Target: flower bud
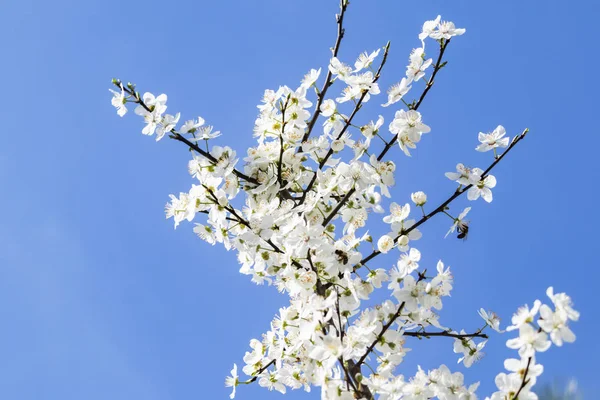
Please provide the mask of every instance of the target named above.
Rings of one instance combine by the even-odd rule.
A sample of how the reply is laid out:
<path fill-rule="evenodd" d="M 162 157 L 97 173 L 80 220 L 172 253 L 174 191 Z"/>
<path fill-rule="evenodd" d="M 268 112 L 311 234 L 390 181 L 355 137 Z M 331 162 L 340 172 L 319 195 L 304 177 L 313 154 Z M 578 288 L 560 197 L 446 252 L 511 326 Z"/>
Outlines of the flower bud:
<path fill-rule="evenodd" d="M 394 245 L 394 241 L 393 238 L 388 235 L 384 235 L 378 240 L 377 244 L 378 250 L 382 253 L 386 253 L 391 249 L 392 249 Z"/>
<path fill-rule="evenodd" d="M 340 140 L 334 140 L 331 145 L 332 150 L 336 152 L 342 151 L 344 147 L 344 143 Z"/>
<path fill-rule="evenodd" d="M 400 247 L 407 246 L 409 242 L 409 240 L 408 236 L 404 235 L 400 236 L 397 242 L 397 243 Z"/>
<path fill-rule="evenodd" d="M 423 192 L 421 191 L 417 191 L 419 192 L 412 193 L 411 196 L 412 201 L 418 206 L 422 206 L 426 203 L 427 199 L 427 195 Z"/>

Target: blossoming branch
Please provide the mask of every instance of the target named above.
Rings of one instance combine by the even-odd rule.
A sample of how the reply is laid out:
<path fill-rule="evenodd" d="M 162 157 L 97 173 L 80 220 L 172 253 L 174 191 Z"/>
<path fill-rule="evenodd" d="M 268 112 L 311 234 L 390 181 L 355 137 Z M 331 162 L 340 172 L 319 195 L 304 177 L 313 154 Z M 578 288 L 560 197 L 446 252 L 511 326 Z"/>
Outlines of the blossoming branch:
<path fill-rule="evenodd" d="M 289 304 L 281 308 L 262 337 L 250 340 L 250 350 L 243 356 L 245 378 L 240 378 L 236 363 L 225 381 L 234 399 L 238 385 L 256 383 L 260 386 L 283 393 L 291 389 L 320 388 L 323 399 L 476 399 L 477 383 L 466 385 L 462 374 L 443 365 L 427 372 L 419 368 L 411 377 L 399 373 L 399 367 L 407 355 L 411 341 L 420 338 L 450 339 L 459 361 L 469 368 L 482 357 L 489 329 L 503 334 L 497 314 L 481 309 L 482 326 L 463 331 L 446 326 L 439 315 L 444 299 L 453 289 L 453 276 L 442 260 L 433 268 L 420 267 L 421 254 L 414 244 L 422 237 L 419 227 L 437 215 L 450 219 L 450 233 L 464 239 L 469 234 L 468 207 L 458 214 L 450 206 L 466 192 L 466 200 L 491 202 L 497 181 L 491 170 L 526 137 L 527 129 L 510 139 L 501 125 L 490 133 L 479 133 L 476 151 L 493 153 L 485 169 L 459 164 L 445 176 L 455 183 L 446 199 L 429 208 L 430 198 L 420 190 L 411 194 L 411 203 L 388 203 L 399 154 L 409 156 L 433 132 L 419 110 L 448 61 L 444 60 L 452 41 L 466 32 L 439 17 L 424 23 L 418 45 L 409 55 L 405 75 L 389 88 L 382 107 L 395 107 L 395 115 L 384 130 L 384 116 L 367 119 L 360 112 L 366 102 L 375 101 L 381 93 L 379 85 L 391 45 L 360 54 L 352 66 L 339 56 L 345 31 L 344 20 L 349 1 L 341 0 L 337 21 L 337 35 L 327 69 L 311 69 L 295 89 L 285 86 L 264 92 L 253 131 L 257 143 L 241 156 L 231 147 L 210 144 L 222 134 L 200 117 L 182 121 L 180 113 L 167 114 L 167 95 L 140 94 L 135 85 L 115 79 L 112 103 L 123 117 L 131 104 L 144 123 L 142 133 L 160 140 L 166 136 L 184 144 L 192 153 L 187 167 L 194 182 L 189 190 L 170 197 L 165 213 L 177 227 L 182 221 L 194 222 L 193 232 L 212 245 L 218 243 L 237 253 L 241 272 L 258 284 L 270 284 L 289 296 Z M 518 350 L 518 357 L 505 360 L 505 371 L 496 376 L 497 391 L 489 397 L 493 400 L 538 399 L 532 389 L 544 368 L 536 362 L 536 353 L 576 340 L 567 323 L 579 319 L 569 296 L 547 289 L 551 307 L 536 300 L 531 308 L 524 306 L 518 309 L 506 331 L 518 331 L 518 336 L 507 341 L 508 348 Z M 397 252 L 395 267 L 388 269 L 373 266 L 377 256 Z M 381 220 L 390 232 L 373 239 L 366 229 Z M 387 293 L 385 301 L 371 308 L 364 304 L 376 289 Z M 400 151 L 387 155 L 396 144 Z"/>

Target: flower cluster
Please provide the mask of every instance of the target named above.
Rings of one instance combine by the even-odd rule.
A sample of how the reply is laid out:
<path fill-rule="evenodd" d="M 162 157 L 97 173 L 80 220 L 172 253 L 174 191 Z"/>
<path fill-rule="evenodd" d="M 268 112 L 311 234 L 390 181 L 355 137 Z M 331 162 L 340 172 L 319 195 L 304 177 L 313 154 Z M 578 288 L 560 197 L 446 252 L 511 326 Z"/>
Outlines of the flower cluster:
<path fill-rule="evenodd" d="M 531 391 L 536 382 L 537 377 L 543 373 L 543 366 L 536 363 L 536 353 L 548 350 L 552 344 L 561 347 L 565 342 L 570 343 L 575 342 L 575 336 L 568 326 L 568 321 L 578 321 L 579 313 L 572 308 L 572 300 L 564 293 L 555 294 L 553 288 L 549 287 L 546 293 L 553 304 L 553 308 L 536 300 L 531 309 L 526 305 L 519 308 L 512 318 L 512 325 L 508 327 L 507 331 L 518 330 L 519 336 L 506 342 L 508 348 L 518 350 L 519 359 L 507 359 L 503 365 L 509 373 L 499 373 L 495 380 L 499 390 L 492 395 L 490 400 L 522 399 L 527 400 L 537 400 L 537 395 Z"/>
<path fill-rule="evenodd" d="M 144 119 L 143 135 L 167 136 L 188 146 L 193 152 L 187 168 L 194 181 L 189 191 L 171 196 L 165 208 L 167 218 L 173 218 L 175 227 L 184 221 L 195 222 L 194 233 L 213 246 L 217 243 L 237 253 L 241 273 L 249 276 L 254 283 L 272 285 L 289 296 L 289 304 L 281 309 L 260 339 L 252 339 L 241 369 L 250 379 L 241 380 L 235 364 L 225 384 L 233 388 L 232 399 L 238 385 L 258 382 L 260 386 L 283 393 L 291 389 L 321 387 L 322 399 L 425 399 L 474 399 L 478 384 L 465 385 L 462 373 L 452 373 L 445 365 L 425 373 L 420 367 L 412 378 L 396 373 L 407 354 L 411 338 L 454 337 L 454 351 L 460 354 L 459 361 L 468 367 L 483 356 L 487 327 L 500 331 L 498 318 L 492 312 L 480 311 L 486 325 L 472 333 L 454 330 L 441 324 L 439 312 L 453 288 L 453 275 L 441 260 L 431 271 L 420 266 L 421 254 L 413 245 L 422 235 L 418 228 L 437 214 L 445 214 L 453 220 L 449 234 L 458 230 L 458 238 L 466 236 L 469 225 L 465 219 L 470 207 L 454 218 L 448 205 L 466 191 L 469 201 L 481 197 L 490 203 L 496 180 L 488 171 L 526 135 L 517 135 L 509 145 L 502 126 L 490 134 L 479 134 L 479 152 L 494 149 L 495 159 L 486 171 L 458 164 L 456 172 L 445 174 L 460 185 L 443 204 L 426 213 L 427 195 L 420 191 L 411 194 L 417 216 L 409 203 L 385 205 L 394 184 L 395 162 L 383 158 L 396 141 L 407 156 L 429 129 L 418 110 L 434 82 L 434 77 L 447 64 L 442 58 L 452 38 L 465 32 L 439 17 L 424 24 L 420 36 L 421 46 L 412 50 L 404 78 L 388 90 L 387 108 L 402 100 L 405 108 L 397 109 L 389 126 L 393 138 L 387 142 L 380 134 L 385 117 L 360 124 L 355 118 L 362 105 L 380 93 L 378 82 L 389 52 L 389 43 L 381 49 L 360 54 L 352 67 L 338 58 L 339 35 L 321 87 L 317 87 L 322 69 L 311 69 L 296 88 L 285 86 L 264 92 L 253 129 L 256 145 L 240 156 L 233 148 L 210 144 L 220 135 L 200 117 L 180 123 L 180 114 L 166 114 L 167 95 L 140 94 L 134 85 L 115 80 L 112 103 L 120 116 L 126 115 L 128 103 L 136 104 L 135 113 Z M 546 333 L 557 346 L 575 339 L 565 322 L 578 318 L 566 295 L 549 292 L 556 310 L 543 306 L 520 312 L 513 320 L 513 327 L 520 330 L 520 338 L 509 342 L 527 362 L 521 393 L 526 393 L 536 375 L 533 353 L 547 349 Z M 390 231 L 375 242 L 366 228 L 370 218 L 379 213 Z M 368 263 L 380 254 L 391 253 L 396 248 L 397 260 L 393 269 L 370 268 Z M 512 393 L 514 374 L 498 377 L 500 393 Z M 376 289 L 387 290 L 386 300 L 374 306 L 366 306 Z M 437 61 L 426 57 L 425 44 L 430 40 L 439 45 Z M 344 86 L 338 98 L 327 97 L 329 88 L 340 81 Z M 348 2 L 341 0 L 337 22 L 340 33 Z M 421 84 L 421 94 L 410 104 L 402 99 Z M 541 316 L 537 332 L 530 323 L 539 309 Z M 500 157 L 495 153 L 499 147 L 508 147 Z"/>

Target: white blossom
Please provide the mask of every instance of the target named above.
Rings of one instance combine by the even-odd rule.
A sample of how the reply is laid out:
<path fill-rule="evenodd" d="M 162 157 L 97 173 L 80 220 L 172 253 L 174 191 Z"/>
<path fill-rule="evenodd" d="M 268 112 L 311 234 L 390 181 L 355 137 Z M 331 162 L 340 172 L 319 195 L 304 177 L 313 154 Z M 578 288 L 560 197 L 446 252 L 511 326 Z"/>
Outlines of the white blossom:
<path fill-rule="evenodd" d="M 405 76 L 388 90 L 385 107 L 399 103 L 412 88 L 426 91 L 395 111 L 389 126 L 391 140 L 380 133 L 385 117 L 362 117 L 363 105 L 380 92 L 379 79 L 389 46 L 371 52 L 363 52 L 352 65 L 334 55 L 329 61 L 324 89 L 316 88 L 322 69 L 311 69 L 296 86 L 281 86 L 263 91 L 252 132 L 257 142 L 243 152 L 235 147 L 239 135 L 223 135 L 235 143 L 213 147 L 211 140 L 222 135 L 201 117 L 186 120 L 178 130 L 181 113 L 167 114 L 167 94 L 137 93 L 134 85 L 115 82 L 111 102 L 120 117 L 127 113 L 126 102 L 137 103 L 134 113 L 143 119 L 143 135 L 169 136 L 187 145 L 191 155 L 187 167 L 193 182 L 190 188 L 170 196 L 164 212 L 176 227 L 188 220 L 196 236 L 211 245 L 221 245 L 237 257 L 240 273 L 256 284 L 274 286 L 286 299 L 263 334 L 251 339 L 240 368 L 248 378 L 241 381 L 236 363 L 225 381 L 233 399 L 240 384 L 252 384 L 286 394 L 288 390 L 320 388 L 322 400 L 349 400 L 367 397 L 381 399 L 475 399 L 479 383 L 465 384 L 466 376 L 443 365 L 427 371 L 419 367 L 409 375 L 400 374 L 405 357 L 419 358 L 410 348 L 420 338 L 423 344 L 447 335 L 459 362 L 470 368 L 482 357 L 490 329 L 501 333 L 499 315 L 481 308 L 478 313 L 486 323 L 459 330 L 442 325 L 443 304 L 454 289 L 455 278 L 449 266 L 440 259 L 434 266 L 413 244 L 422 237 L 421 226 L 438 215 L 454 220 L 447 234 L 457 231 L 460 239 L 469 231 L 468 206 L 455 218 L 450 213 L 450 203 L 461 197 L 491 201 L 496 178 L 488 173 L 501 158 L 497 157 L 486 171 L 457 164 L 456 171 L 445 175 L 460 185 L 426 215 L 424 209 L 429 197 L 411 182 L 412 170 L 397 159 L 395 144 L 408 156 L 431 128 L 425 124 L 420 105 L 434 84 L 432 66 L 430 39 L 437 41 L 442 52 L 451 39 L 466 32 L 439 18 L 425 23 L 419 36 L 422 44 L 410 53 Z M 532 389 L 544 368 L 536 362 L 536 353 L 576 340 L 569 324 L 580 319 L 570 297 L 549 287 L 546 293 L 553 304 L 543 306 L 539 300 L 518 309 L 506 330 L 519 334 L 506 340 L 507 347 L 518 351 L 520 358 L 507 358 L 502 372 L 495 377 L 498 391 L 490 396 L 494 399 L 537 399 Z M 479 152 L 508 146 L 503 126 L 498 126 L 491 134 L 479 133 Z M 244 114 L 233 102 L 228 109 L 232 119 Z M 410 193 L 410 200 L 392 198 L 392 193 Z M 421 209 L 411 217 L 411 202 Z M 341 13 L 337 27 L 343 33 Z M 349 4 L 342 0 L 340 14 Z M 523 294 L 512 290 L 514 299 Z M 338 43 L 331 53 L 338 55 Z M 418 82 L 428 76 L 426 84 Z"/>
<path fill-rule="evenodd" d="M 509 138 L 505 137 L 506 133 L 504 126 L 499 125 L 494 131 L 488 134 L 480 132 L 478 138 L 481 143 L 476 149 L 477 151 L 484 152 L 497 148 L 503 147 L 507 147 L 509 142 Z"/>

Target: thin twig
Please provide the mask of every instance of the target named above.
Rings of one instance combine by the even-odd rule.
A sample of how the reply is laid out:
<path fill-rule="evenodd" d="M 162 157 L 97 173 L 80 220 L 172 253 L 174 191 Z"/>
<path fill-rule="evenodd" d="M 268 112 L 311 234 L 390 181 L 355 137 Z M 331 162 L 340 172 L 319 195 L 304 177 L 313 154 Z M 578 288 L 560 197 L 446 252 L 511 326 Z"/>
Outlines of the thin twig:
<path fill-rule="evenodd" d="M 353 111 L 350 116 L 346 119 L 343 127 L 335 139 L 339 140 L 351 125 L 353 119 L 361 108 L 365 98 L 369 92 L 369 89 L 364 89 L 361 96 L 357 102 Z M 383 58 L 381 63 L 375 75 L 371 84 L 375 84 L 379 79 L 383 68 L 387 60 L 390 45 L 389 41 L 385 47 Z M 299 204 L 303 203 L 307 194 L 313 187 L 316 181 L 317 176 L 317 172 L 315 171 L 313 176 L 307 187 L 303 192 L 303 194 Z M 330 146 L 328 151 L 324 158 L 319 163 L 318 169 L 322 169 L 334 152 L 332 146 Z"/>
<path fill-rule="evenodd" d="M 432 74 L 429 80 L 426 84 L 426 86 L 419 99 L 415 105 L 408 108 L 416 111 L 420 106 L 434 83 L 434 79 L 439 71 L 444 65 L 442 62 L 443 56 L 447 47 L 450 42 L 450 39 L 443 41 L 443 44 L 440 44 L 440 51 Z M 378 155 L 377 160 L 380 161 L 390 149 L 398 139 L 397 135 L 392 138 L 391 142 L 388 142 L 380 154 Z"/>
<path fill-rule="evenodd" d="M 527 379 L 526 379 L 532 359 L 532 357 L 529 357 L 525 371 L 523 377 L 522 383 L 516 394 L 515 394 L 511 400 L 518 400 L 518 397 L 521 392 L 524 388 L 529 382 L 531 380 Z"/>
<path fill-rule="evenodd" d="M 447 337 L 459 339 L 463 339 L 472 337 L 476 337 L 483 338 L 487 339 L 489 335 L 478 332 L 467 334 L 459 334 L 445 331 L 439 332 L 428 332 L 422 331 L 424 332 L 403 332 L 403 336 L 418 337 Z"/>
<path fill-rule="evenodd" d="M 269 368 L 270 366 L 275 364 L 276 360 L 274 359 L 273 359 L 266 365 L 257 371 L 256 374 L 246 383 L 251 383 L 256 381 L 259 375 Z"/>
<path fill-rule="evenodd" d="M 402 302 L 398 308 L 396 312 L 390 319 L 383 327 L 381 331 L 365 352 L 361 357 L 356 363 L 356 367 L 360 368 L 361 365 L 365 360 L 371 351 L 372 352 L 377 343 L 379 342 L 385 333 L 393 324 L 400 316 L 405 306 L 405 302 Z M 426 270 L 419 274 L 419 278 L 416 282 L 417 284 L 426 278 Z"/>
<path fill-rule="evenodd" d="M 171 130 L 171 138 L 184 143 L 207 159 L 213 164 L 217 164 L 218 160 L 208 152 L 202 149 L 194 143 L 190 141 L 174 130 Z M 153 112 L 145 103 L 140 96 L 138 92 L 128 88 L 123 85 L 121 81 L 115 81 L 114 84 L 121 89 L 136 99 L 135 102 L 143 107 L 147 112 Z M 237 177 L 246 180 L 246 181 L 259 186 L 259 182 L 255 179 L 248 176 L 236 169 L 234 169 L 233 172 Z"/>

